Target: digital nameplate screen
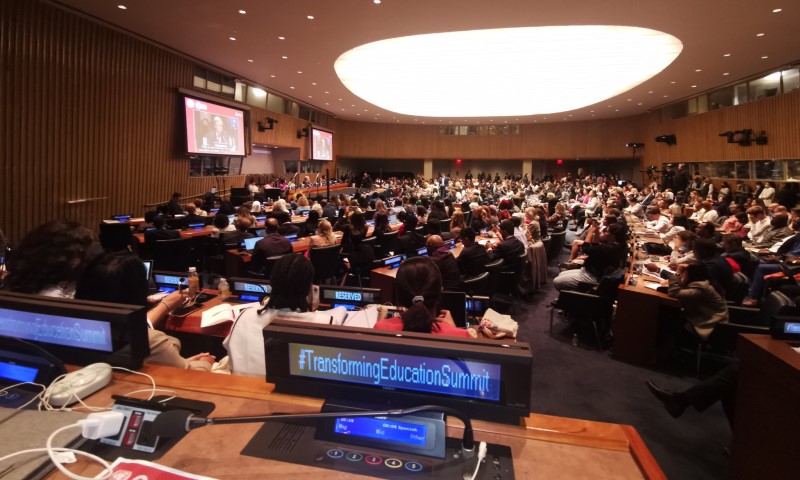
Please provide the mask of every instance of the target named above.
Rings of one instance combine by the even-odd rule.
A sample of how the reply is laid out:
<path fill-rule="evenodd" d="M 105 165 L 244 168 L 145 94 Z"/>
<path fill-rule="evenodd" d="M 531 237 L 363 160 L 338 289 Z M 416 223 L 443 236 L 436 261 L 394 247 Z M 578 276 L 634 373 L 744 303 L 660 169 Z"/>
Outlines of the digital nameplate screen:
<path fill-rule="evenodd" d="M 788 322 L 784 324 L 784 333 L 791 334 L 800 334 L 800 323 L 790 322 Z"/>
<path fill-rule="evenodd" d="M 181 281 L 182 276 L 173 275 L 155 274 L 155 283 L 159 284 L 170 285 L 178 285 Z"/>
<path fill-rule="evenodd" d="M 344 418 L 337 418 L 334 427 L 334 433 L 372 439 L 413 446 L 422 446 L 426 445 L 427 429 L 426 425 L 394 420 L 384 417 L 348 417 Z"/>
<path fill-rule="evenodd" d="M 370 291 L 357 291 L 337 289 L 330 289 L 326 288 L 321 290 L 323 300 L 333 300 L 338 302 L 361 303 L 376 303 L 378 293 Z"/>
<path fill-rule="evenodd" d="M 288 343 L 289 373 L 294 376 L 299 376 L 350 383 L 373 385 L 383 388 L 407 390 L 453 396 L 495 401 L 500 401 L 501 369 L 499 365 L 469 360 L 418 356 L 292 343 Z"/>
<path fill-rule="evenodd" d="M 271 291 L 270 285 L 266 284 L 252 283 L 248 282 L 234 281 L 233 290 L 240 293 L 250 292 L 255 293 L 260 295 L 269 294 Z"/>
<path fill-rule="evenodd" d="M 0 362 L 0 378 L 10 380 L 17 382 L 33 382 L 38 374 L 38 369 L 31 367 L 5 362 Z"/>
<path fill-rule="evenodd" d="M 109 352 L 113 351 L 112 345 L 111 324 L 107 322 L 15 310 L 0 308 L 0 335 L 64 346 Z"/>

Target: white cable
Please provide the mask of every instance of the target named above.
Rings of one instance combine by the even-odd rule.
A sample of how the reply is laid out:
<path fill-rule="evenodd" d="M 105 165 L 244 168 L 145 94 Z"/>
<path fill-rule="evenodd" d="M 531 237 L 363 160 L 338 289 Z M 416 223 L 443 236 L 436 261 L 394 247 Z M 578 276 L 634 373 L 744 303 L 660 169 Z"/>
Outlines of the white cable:
<path fill-rule="evenodd" d="M 154 395 L 157 388 L 156 382 L 153 377 L 145 373 L 139 372 L 122 367 L 111 367 L 115 370 L 120 370 L 134 374 L 143 376 L 149 379 L 152 385 L 151 394 L 147 400 L 151 400 Z"/>
<path fill-rule="evenodd" d="M 487 446 L 486 442 L 480 442 L 478 450 L 477 462 L 476 467 L 472 476 L 468 480 L 475 480 L 477 476 L 482 463 L 485 458 L 487 454 Z M 465 480 L 467 479 L 465 474 Z"/>
<path fill-rule="evenodd" d="M 104 467 L 104 471 L 96 477 L 85 477 L 74 474 L 64 467 L 56 457 L 52 444 L 54 437 L 63 431 L 73 428 L 82 428 L 82 422 L 78 422 L 58 429 L 49 436 L 46 443 L 46 450 L 52 462 L 62 473 L 75 480 L 91 480 L 98 479 L 102 480 L 110 478 L 113 472 L 110 464 L 103 459 L 94 455 L 83 452 L 88 457 L 99 463 Z M 63 449 L 64 452 L 70 450 L 74 453 L 80 452 L 77 450 Z"/>

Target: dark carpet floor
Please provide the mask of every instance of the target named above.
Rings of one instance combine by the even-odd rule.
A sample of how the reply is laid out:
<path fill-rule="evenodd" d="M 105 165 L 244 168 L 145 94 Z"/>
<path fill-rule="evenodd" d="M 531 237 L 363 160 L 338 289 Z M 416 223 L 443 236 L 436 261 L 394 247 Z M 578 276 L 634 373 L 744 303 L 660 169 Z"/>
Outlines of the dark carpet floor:
<path fill-rule="evenodd" d="M 517 306 L 518 313 L 513 316 L 520 324 L 518 339 L 531 343 L 533 353 L 532 410 L 536 413 L 631 425 L 635 427 L 667 476 L 672 479 L 722 479 L 728 477 L 728 458 L 722 451 L 731 443 L 731 431 L 721 407 L 717 404 L 701 414 L 689 408 L 679 419 L 673 419 L 651 394 L 645 385 L 645 380 L 652 379 L 658 384 L 674 390 L 683 390 L 698 382 L 691 368 L 672 367 L 669 373 L 651 370 L 623 363 L 612 358 L 609 351 L 600 351 L 595 347 L 592 329 L 579 331 L 579 347 L 572 346 L 573 328 L 556 313 L 553 336 L 549 335 L 550 301 L 558 296 L 550 282 L 527 302 Z M 550 279 L 557 275 L 558 269 L 553 266 L 550 270 Z M 657 312 L 642 312 L 643 316 Z"/>

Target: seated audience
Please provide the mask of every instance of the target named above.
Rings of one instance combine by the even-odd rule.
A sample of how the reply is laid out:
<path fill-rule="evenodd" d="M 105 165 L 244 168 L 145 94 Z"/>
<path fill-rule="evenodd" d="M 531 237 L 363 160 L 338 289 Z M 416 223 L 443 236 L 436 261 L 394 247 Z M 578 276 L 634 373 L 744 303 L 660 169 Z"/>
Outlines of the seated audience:
<path fill-rule="evenodd" d="M 443 288 L 450 291 L 462 291 L 462 281 L 458 263 L 456 259 L 448 247 L 443 245 L 443 239 L 437 235 L 430 235 L 427 240 L 427 248 L 429 256 L 434 262 L 438 268 L 442 276 Z"/>
<path fill-rule="evenodd" d="M 702 263 L 695 261 L 677 266 L 677 274 L 668 278 L 668 295 L 680 301 L 682 308 L 682 316 L 691 326 L 700 338 L 707 339 L 711 333 L 715 324 L 728 320 L 727 302 L 711 284 L 708 268 Z"/>
<path fill-rule="evenodd" d="M 414 257 L 402 263 L 397 272 L 395 283 L 395 298 L 398 306 L 406 308 L 400 317 L 393 317 L 381 320 L 376 323 L 374 328 L 381 329 L 466 337 L 471 337 L 466 329 L 456 327 L 449 311 L 437 309 L 442 289 L 442 277 L 440 271 L 429 257 Z"/>
<path fill-rule="evenodd" d="M 461 232 L 461 238 L 463 246 L 462 250 L 457 259 L 457 263 L 461 273 L 466 279 L 482 273 L 486 271 L 486 264 L 490 261 L 487 253 L 485 247 L 476 242 L 476 233 L 472 228 L 466 227 Z"/>
<path fill-rule="evenodd" d="M 337 243 L 337 239 L 333 232 L 331 224 L 326 220 L 321 220 L 318 225 L 317 234 L 310 237 L 310 247 L 321 247 L 333 245 Z"/>
<path fill-rule="evenodd" d="M 511 269 L 515 264 L 520 261 L 520 256 L 525 252 L 526 246 L 514 234 L 514 223 L 510 220 L 504 220 L 495 230 L 502 240 L 496 247 L 492 247 L 491 241 L 486 243 L 487 254 L 490 260 L 503 259 L 505 268 Z"/>
<path fill-rule="evenodd" d="M 148 285 L 145 274 L 145 267 L 139 258 L 128 252 L 114 254 L 106 253 L 89 263 L 77 284 L 75 298 L 86 300 L 147 306 Z M 145 363 L 164 365 L 180 368 L 209 371 L 215 360 L 214 356 L 204 352 L 186 359 L 180 355 L 181 345 L 179 340 L 164 333 L 160 329 L 170 312 L 182 304 L 187 295 L 177 291 L 168 295 L 148 310 L 147 314 L 150 355 L 145 359 Z"/>
<path fill-rule="evenodd" d="M 8 289 L 15 292 L 41 295 L 53 297 L 72 298 L 75 293 L 75 285 L 86 263 L 95 252 L 100 253 L 100 246 L 94 244 L 94 237 L 91 231 L 76 222 L 58 220 L 45 223 L 35 228 L 26 235 L 8 260 L 8 275 L 5 282 Z"/>
<path fill-rule="evenodd" d="M 254 271 L 261 271 L 265 267 L 267 258 L 275 256 L 288 254 L 293 252 L 293 248 L 291 242 L 278 233 L 278 221 L 274 218 L 268 218 L 265 225 L 266 229 L 266 236 L 257 242 L 256 242 L 252 256 L 251 263 L 251 269 Z"/>

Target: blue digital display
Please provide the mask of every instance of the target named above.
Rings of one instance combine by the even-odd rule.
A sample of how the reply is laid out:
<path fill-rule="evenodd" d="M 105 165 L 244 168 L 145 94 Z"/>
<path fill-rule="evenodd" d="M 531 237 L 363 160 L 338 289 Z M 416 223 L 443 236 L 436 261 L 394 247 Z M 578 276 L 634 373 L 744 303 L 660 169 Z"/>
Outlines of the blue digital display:
<path fill-rule="evenodd" d="M 427 256 L 428 254 L 427 247 L 421 247 L 416 251 L 417 255 L 422 256 Z"/>
<path fill-rule="evenodd" d="M 284 238 L 285 238 L 291 242 L 293 242 L 297 240 L 297 234 L 294 234 L 290 235 L 285 235 Z"/>
<path fill-rule="evenodd" d="M 417 356 L 301 344 L 289 343 L 288 348 L 290 375 L 359 384 L 373 385 L 391 389 L 400 389 L 453 396 L 499 401 L 500 397 L 501 365 L 461 359 Z"/>
<path fill-rule="evenodd" d="M 228 217 L 229 223 L 233 223 L 235 220 L 236 216 L 234 215 L 228 215 Z"/>
<path fill-rule="evenodd" d="M 349 311 L 355 311 L 358 306 L 354 304 L 333 304 L 333 308 L 342 307 Z"/>
<path fill-rule="evenodd" d="M 336 300 L 357 301 L 362 301 L 362 295 L 360 292 L 344 291 L 338 291 L 338 290 L 334 292 L 334 296 Z"/>
<path fill-rule="evenodd" d="M 131 216 L 129 215 L 117 215 L 113 216 L 114 219 L 120 222 L 127 222 L 130 220 Z"/>
<path fill-rule="evenodd" d="M 261 296 L 255 295 L 251 295 L 243 294 L 241 295 L 240 296 L 240 300 L 248 302 L 256 302 L 260 301 Z"/>
<path fill-rule="evenodd" d="M 86 319 L 36 313 L 0 308 L 0 335 L 58 345 L 110 352 L 112 351 L 111 326 L 108 322 Z"/>
<path fill-rule="evenodd" d="M 172 275 L 155 274 L 155 282 L 159 284 L 173 284 L 177 285 L 182 282 L 180 280 L 184 277 Z"/>
<path fill-rule="evenodd" d="M 204 223 L 196 223 L 194 224 L 188 224 L 189 228 L 191 228 L 195 230 L 200 230 L 206 227 Z"/>
<path fill-rule="evenodd" d="M 250 251 L 254 250 L 255 246 L 255 244 L 262 238 L 258 237 L 252 237 L 254 238 L 250 238 L 244 239 L 242 243 L 246 250 Z"/>
<path fill-rule="evenodd" d="M 388 266 L 393 268 L 399 265 L 402 261 L 402 256 L 398 255 L 397 256 L 389 257 L 385 259 L 384 260 L 384 266 Z"/>
<path fill-rule="evenodd" d="M 784 333 L 793 334 L 800 334 L 800 323 L 788 322 L 784 324 Z"/>
<path fill-rule="evenodd" d="M 345 418 L 337 418 L 334 428 L 334 433 L 390 442 L 406 445 L 421 446 L 426 445 L 427 431 L 427 425 L 392 420 L 387 418 L 355 417 L 347 417 Z"/>
<path fill-rule="evenodd" d="M 388 220 L 390 224 L 394 224 L 398 223 L 396 215 L 389 215 Z"/>
<path fill-rule="evenodd" d="M 158 292 L 169 293 L 171 293 L 177 290 L 177 287 L 171 287 L 162 285 L 158 287 Z"/>
<path fill-rule="evenodd" d="M 5 362 L 0 362 L 0 378 L 1 378 L 17 382 L 33 382 L 35 379 L 38 372 L 38 369 Z"/>

